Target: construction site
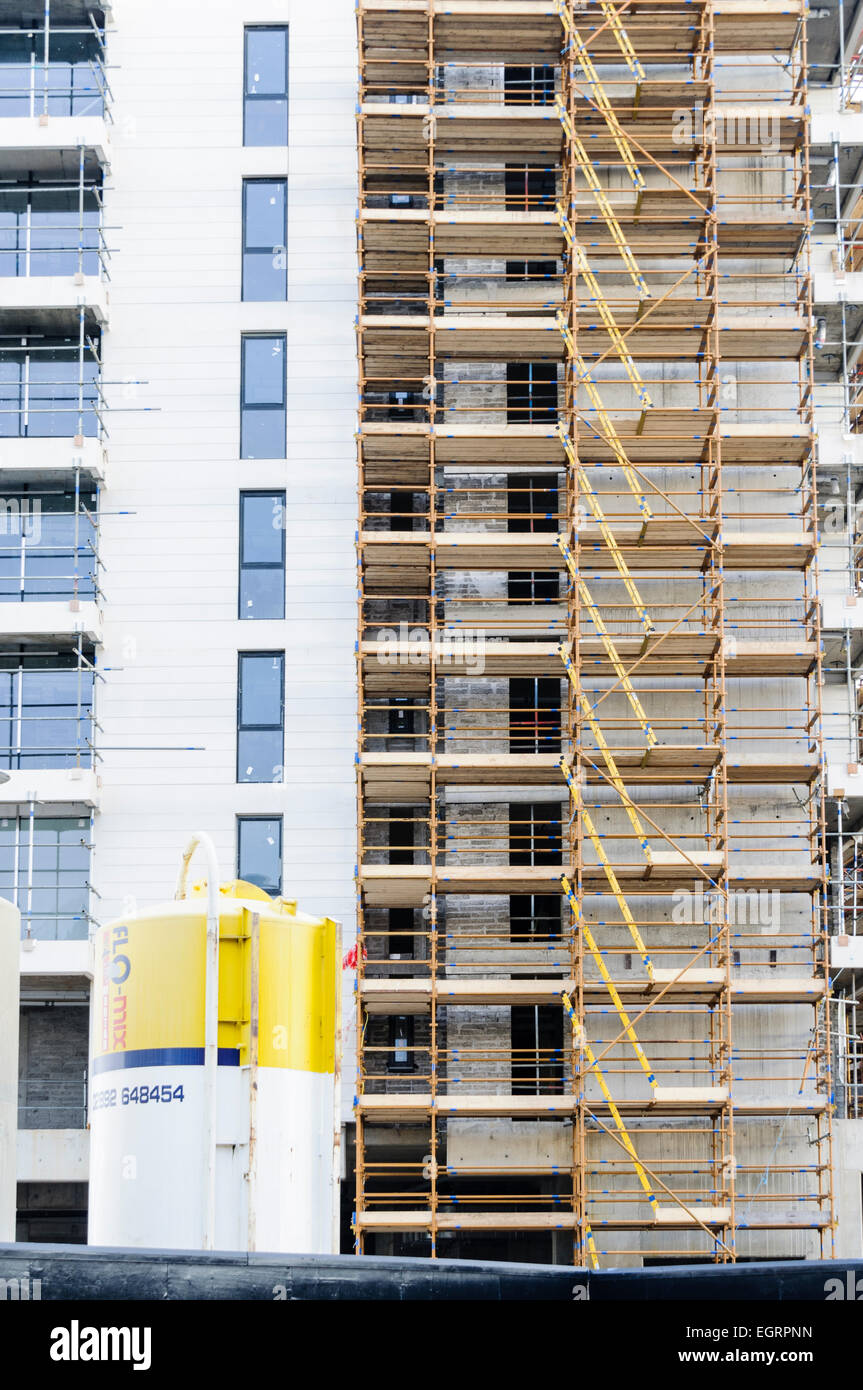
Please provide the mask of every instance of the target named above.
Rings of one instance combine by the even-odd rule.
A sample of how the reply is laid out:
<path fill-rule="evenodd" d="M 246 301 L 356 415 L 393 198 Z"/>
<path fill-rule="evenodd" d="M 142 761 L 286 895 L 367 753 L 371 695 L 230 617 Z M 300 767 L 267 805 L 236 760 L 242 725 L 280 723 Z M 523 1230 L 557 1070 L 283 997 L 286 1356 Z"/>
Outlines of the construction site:
<path fill-rule="evenodd" d="M 359 19 L 360 687 L 357 1237 L 360 1250 L 615 1264 L 830 1256 L 834 1251 L 836 1086 L 856 1106 L 860 1080 L 852 1062 L 838 1078 L 830 992 L 826 727 L 835 703 L 826 680 L 818 583 L 818 446 L 811 170 L 804 8 L 795 4 L 660 0 L 627 4 L 362 1 Z M 831 724 L 831 761 L 856 761 Z"/>
<path fill-rule="evenodd" d="M 577 1269 L 586 1297 L 626 1298 L 656 1277 L 671 1299 L 796 1285 L 796 1298 L 824 1297 L 819 1262 L 863 1260 L 863 0 L 304 0 L 207 0 L 175 0 L 172 38 L 147 0 L 0 0 L 0 853 L 0 1283 L 45 1267 L 46 1286 L 103 1290 L 140 1254 L 128 1280 L 150 1290 L 160 1258 L 174 1297 L 268 1297 L 284 1255 L 286 1297 L 395 1297 L 567 1298 Z"/>

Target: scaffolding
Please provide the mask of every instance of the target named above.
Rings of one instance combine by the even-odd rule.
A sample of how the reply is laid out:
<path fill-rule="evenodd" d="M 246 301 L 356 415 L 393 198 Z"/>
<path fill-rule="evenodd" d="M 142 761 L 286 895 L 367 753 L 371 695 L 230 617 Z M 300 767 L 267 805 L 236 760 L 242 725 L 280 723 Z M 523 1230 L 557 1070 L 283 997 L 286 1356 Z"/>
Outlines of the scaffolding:
<path fill-rule="evenodd" d="M 446 0 L 359 0 L 359 674 L 356 1249 L 440 1254 L 519 1249 L 579 1264 L 829 1254 L 833 1246 L 832 1107 L 815 471 L 805 4 L 786 0 L 718 7 L 713 0 Z"/>

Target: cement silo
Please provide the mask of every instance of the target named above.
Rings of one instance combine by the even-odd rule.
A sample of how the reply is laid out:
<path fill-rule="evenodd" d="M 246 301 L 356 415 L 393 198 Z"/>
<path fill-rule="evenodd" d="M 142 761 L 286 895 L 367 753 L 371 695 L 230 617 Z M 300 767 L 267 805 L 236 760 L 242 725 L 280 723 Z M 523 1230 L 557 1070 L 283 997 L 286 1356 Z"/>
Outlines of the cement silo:
<path fill-rule="evenodd" d="M 187 851 L 176 901 L 100 927 L 95 940 L 95 1000 L 90 1077 L 91 1168 L 89 1242 L 95 1245 L 329 1253 L 337 1249 L 338 1133 L 336 1073 L 340 960 L 338 923 L 298 912 L 294 902 L 274 899 L 248 882 L 218 885 L 218 867 L 208 838 L 199 834 Z M 186 890 L 186 870 L 196 843 L 208 850 L 208 881 Z"/>

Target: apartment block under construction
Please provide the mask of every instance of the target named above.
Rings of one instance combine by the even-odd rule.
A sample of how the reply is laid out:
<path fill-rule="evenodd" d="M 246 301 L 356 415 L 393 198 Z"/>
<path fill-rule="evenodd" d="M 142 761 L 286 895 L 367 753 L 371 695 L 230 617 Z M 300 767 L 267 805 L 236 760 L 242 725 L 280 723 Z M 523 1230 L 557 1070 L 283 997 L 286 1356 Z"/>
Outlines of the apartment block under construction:
<path fill-rule="evenodd" d="M 0 1019 L 0 1240 L 82 1242 L 98 1230 L 99 1125 L 114 1085 L 92 1076 L 94 941 L 100 929 L 172 899 L 182 847 L 203 831 L 225 880 L 237 879 L 343 925 L 341 1251 L 616 1266 L 862 1255 L 863 1242 L 863 527 L 863 0 L 520 0 L 175 0 L 170 21 L 147 0 L 0 0 L 0 894 L 21 910 L 20 1031 L 11 1005 Z M 252 1146 L 207 1121 L 207 1173 L 230 1170 L 242 1194 Z"/>
<path fill-rule="evenodd" d="M 831 1033 L 827 808 L 828 758 L 857 776 L 857 752 L 826 719 L 816 475 L 829 441 L 815 398 L 829 324 L 814 305 L 812 163 L 805 5 L 792 0 L 514 0 L 359 0 L 359 65 L 359 895 L 356 1241 L 367 1252 L 523 1258 L 601 1265 L 829 1256 L 836 1250 L 835 1117 L 854 1113 L 860 1077 Z"/>

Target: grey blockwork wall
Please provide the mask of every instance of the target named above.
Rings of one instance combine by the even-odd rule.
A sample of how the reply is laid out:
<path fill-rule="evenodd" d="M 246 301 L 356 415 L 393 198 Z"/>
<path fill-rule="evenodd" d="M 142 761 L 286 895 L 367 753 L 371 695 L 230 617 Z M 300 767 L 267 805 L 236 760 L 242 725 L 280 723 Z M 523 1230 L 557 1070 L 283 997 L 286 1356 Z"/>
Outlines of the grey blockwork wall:
<path fill-rule="evenodd" d="M 22 1007 L 20 1023 L 19 1075 L 19 1127 L 23 1129 L 80 1129 L 86 1125 L 86 1074 L 88 1055 L 88 1011 L 86 1007 L 48 1004 Z"/>

